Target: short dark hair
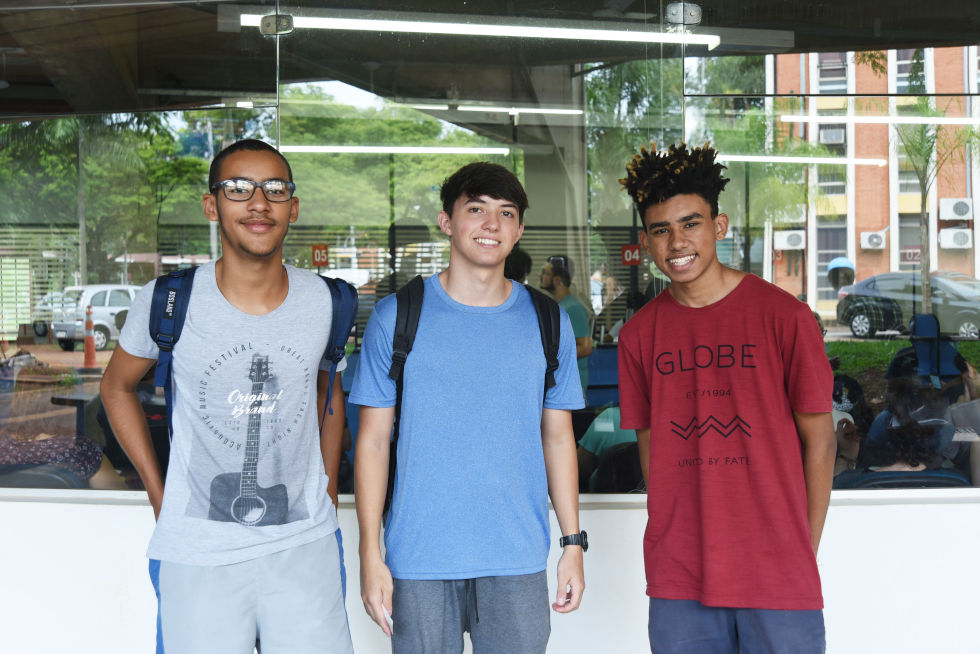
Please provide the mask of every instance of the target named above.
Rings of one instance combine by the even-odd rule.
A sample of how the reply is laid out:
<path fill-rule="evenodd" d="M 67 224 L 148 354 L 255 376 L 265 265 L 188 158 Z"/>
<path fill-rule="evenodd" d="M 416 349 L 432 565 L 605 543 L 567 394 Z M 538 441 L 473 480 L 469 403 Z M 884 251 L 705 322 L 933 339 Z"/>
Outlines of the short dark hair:
<path fill-rule="evenodd" d="M 566 287 L 570 287 L 574 269 L 571 259 L 566 255 L 555 255 L 550 257 L 546 260 L 551 266 L 551 271 L 553 276 L 558 278 Z"/>
<path fill-rule="evenodd" d="M 713 218 L 719 214 L 718 197 L 730 180 L 721 175 L 726 166 L 715 162 L 717 151 L 708 144 L 690 151 L 684 142 L 677 145 L 670 145 L 666 152 L 658 151 L 655 143 L 651 143 L 649 152 L 643 147 L 626 166 L 627 177 L 619 180 L 623 188 L 633 198 L 642 219 L 648 206 L 662 203 L 677 195 L 688 194 L 700 195 L 710 206 Z"/>
<path fill-rule="evenodd" d="M 271 152 L 278 156 L 286 166 L 288 174 L 288 181 L 292 182 L 293 180 L 291 168 L 288 161 L 276 148 L 260 140 L 254 139 L 245 139 L 236 142 L 225 148 L 216 155 L 212 161 L 209 170 L 208 187 L 209 193 L 213 190 L 216 184 L 220 181 L 221 167 L 225 159 L 232 154 L 242 151 L 266 151 Z"/>
<path fill-rule="evenodd" d="M 508 279 L 519 281 L 524 281 L 530 273 L 532 269 L 532 260 L 529 254 L 516 244 L 505 260 L 504 271 L 504 276 Z"/>
<path fill-rule="evenodd" d="M 485 195 L 498 200 L 507 200 L 518 206 L 520 223 L 523 223 L 524 212 L 529 208 L 526 192 L 517 177 L 509 170 L 501 165 L 488 162 L 475 162 L 464 166 L 444 181 L 440 193 L 443 209 L 450 216 L 457 200 L 462 197 L 469 199 Z"/>

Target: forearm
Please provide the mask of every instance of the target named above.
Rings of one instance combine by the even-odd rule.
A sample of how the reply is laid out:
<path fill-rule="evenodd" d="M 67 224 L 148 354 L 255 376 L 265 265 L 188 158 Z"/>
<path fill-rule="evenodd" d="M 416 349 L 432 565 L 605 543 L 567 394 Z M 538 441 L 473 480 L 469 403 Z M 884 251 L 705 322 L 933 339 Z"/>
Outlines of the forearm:
<path fill-rule="evenodd" d="M 381 560 L 380 539 L 383 511 L 388 481 L 389 452 L 391 428 L 393 423 L 394 408 L 361 407 L 355 458 L 355 486 L 356 506 L 359 528 L 359 551 L 362 559 Z"/>
<path fill-rule="evenodd" d="M 324 415 L 326 408 L 325 404 L 327 389 L 329 385 L 329 373 L 321 372 L 318 376 L 318 401 L 320 425 L 320 447 L 324 465 L 324 470 L 328 477 L 328 494 L 336 507 L 338 503 L 338 481 L 340 458 L 342 454 L 343 433 L 345 422 L 345 409 L 343 392 L 340 373 L 336 373 L 332 390 L 331 403 L 332 414 L 328 412 Z"/>
<path fill-rule="evenodd" d="M 569 411 L 544 410 L 542 441 L 549 493 L 562 534 L 567 535 L 579 532 L 578 499 L 578 470 L 576 449 Z"/>
<path fill-rule="evenodd" d="M 830 414 L 798 414 L 796 417 L 803 448 L 803 471 L 806 485 L 808 517 L 814 551 L 818 550 L 829 505 L 833 478 L 833 472 L 836 455 L 836 441 Z"/>
<path fill-rule="evenodd" d="M 113 384 L 110 376 L 108 384 L 104 378 L 101 390 L 103 404 L 114 434 L 142 480 L 155 514 L 159 515 L 162 502 L 164 483 L 158 460 L 155 453 L 144 413 L 134 388 L 129 389 Z"/>
<path fill-rule="evenodd" d="M 587 337 L 576 338 L 576 357 L 580 359 L 591 355 L 593 351 L 593 344 L 591 338 Z"/>

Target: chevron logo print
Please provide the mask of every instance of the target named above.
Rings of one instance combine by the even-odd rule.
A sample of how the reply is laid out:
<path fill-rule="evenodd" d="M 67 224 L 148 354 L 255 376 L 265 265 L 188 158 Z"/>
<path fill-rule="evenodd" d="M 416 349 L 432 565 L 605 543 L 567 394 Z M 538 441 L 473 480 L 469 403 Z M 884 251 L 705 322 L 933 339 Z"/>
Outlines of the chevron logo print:
<path fill-rule="evenodd" d="M 670 420 L 671 431 L 683 439 L 688 440 L 696 434 L 698 438 L 702 438 L 712 431 L 716 432 L 726 439 L 739 431 L 751 438 L 751 426 L 744 420 L 737 415 L 726 423 L 714 416 L 709 416 L 703 423 L 699 423 L 693 416 L 686 425 Z"/>

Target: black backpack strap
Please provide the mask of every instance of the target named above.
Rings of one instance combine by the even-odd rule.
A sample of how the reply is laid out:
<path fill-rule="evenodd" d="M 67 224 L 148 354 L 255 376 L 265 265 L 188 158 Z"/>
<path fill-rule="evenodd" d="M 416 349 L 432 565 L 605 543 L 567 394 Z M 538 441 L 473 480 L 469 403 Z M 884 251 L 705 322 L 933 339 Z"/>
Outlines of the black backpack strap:
<path fill-rule="evenodd" d="M 392 438 L 390 446 L 388 480 L 382 519 L 386 522 L 392 502 L 397 461 L 397 444 L 399 435 L 403 389 L 404 367 L 408 355 L 412 350 L 419 322 L 424 296 L 424 281 L 421 276 L 417 276 L 396 292 L 396 318 L 392 341 L 392 361 L 389 371 L 389 377 L 396 382 L 396 400 Z"/>
<path fill-rule="evenodd" d="M 549 389 L 556 385 L 555 374 L 559 366 L 558 355 L 560 340 L 560 318 L 559 305 L 553 299 L 537 289 L 525 285 L 534 306 L 537 315 L 543 351 L 546 359 L 546 368 L 544 390 L 545 398 Z"/>
<path fill-rule="evenodd" d="M 157 278 L 154 287 L 149 316 L 149 331 L 151 338 L 157 345 L 159 349 L 154 385 L 164 388 L 170 437 L 173 438 L 172 417 L 172 351 L 180 337 L 190 298 L 197 266 L 167 273 Z"/>
<path fill-rule="evenodd" d="M 337 366 L 346 354 L 346 347 L 356 316 L 358 304 L 358 297 L 356 289 L 346 280 L 320 276 L 330 291 L 332 303 L 332 317 L 327 346 L 323 356 L 324 360 L 330 363 L 328 387 L 325 408 L 323 415 L 333 414 L 331 403 L 332 395 L 332 388 Z"/>

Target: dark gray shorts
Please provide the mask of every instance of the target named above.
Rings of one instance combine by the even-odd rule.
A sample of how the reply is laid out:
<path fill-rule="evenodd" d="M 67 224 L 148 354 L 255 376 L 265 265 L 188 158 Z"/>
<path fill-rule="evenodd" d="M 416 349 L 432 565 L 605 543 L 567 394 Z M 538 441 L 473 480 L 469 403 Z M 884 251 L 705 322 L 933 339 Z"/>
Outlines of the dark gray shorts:
<path fill-rule="evenodd" d="M 463 650 L 463 631 L 469 631 L 474 654 L 544 654 L 550 634 L 550 610 L 546 571 L 525 575 L 489 577 L 461 580 L 394 580 L 392 616 L 393 626 L 392 646 L 394 654 L 460 654 Z"/>

